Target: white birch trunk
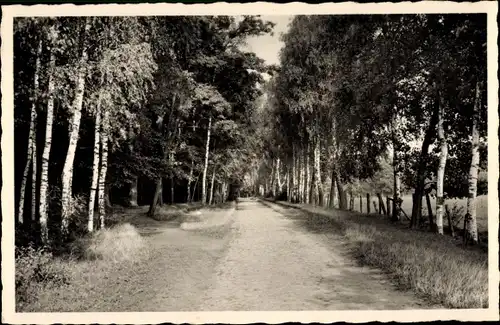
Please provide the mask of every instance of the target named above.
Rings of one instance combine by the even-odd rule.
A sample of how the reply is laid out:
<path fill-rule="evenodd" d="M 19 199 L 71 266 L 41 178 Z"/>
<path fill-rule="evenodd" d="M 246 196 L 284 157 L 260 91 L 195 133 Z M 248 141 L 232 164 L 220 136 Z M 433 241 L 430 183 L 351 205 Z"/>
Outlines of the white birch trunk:
<path fill-rule="evenodd" d="M 79 134 L 79 130 L 81 118 L 81 112 L 83 104 L 83 99 L 85 87 L 86 67 L 88 57 L 85 39 L 90 26 L 91 17 L 87 17 L 86 19 L 84 41 L 83 49 L 79 67 L 76 88 L 76 92 L 72 107 L 73 113 L 70 125 L 69 145 L 62 174 L 62 195 L 61 199 L 62 213 L 62 233 L 67 235 L 72 203 L 72 179 L 74 160 Z"/>
<path fill-rule="evenodd" d="M 310 204 L 311 202 L 311 180 L 312 176 L 310 167 L 311 163 L 310 150 L 309 143 L 307 143 L 306 154 L 306 171 L 305 192 L 305 200 L 304 200 L 306 204 Z"/>
<path fill-rule="evenodd" d="M 209 117 L 209 121 L 208 125 L 207 134 L 205 157 L 204 170 L 203 169 L 202 184 L 202 204 L 206 204 L 207 200 L 207 192 L 206 183 L 208 166 L 209 152 L 210 137 L 211 133 L 211 129 L 212 117 Z"/>
<path fill-rule="evenodd" d="M 42 155 L 42 159 L 40 183 L 40 194 L 39 215 L 39 219 L 41 231 L 41 238 L 43 243 L 48 243 L 48 227 L 47 229 L 48 219 L 47 211 L 48 209 L 48 172 L 51 148 L 52 138 L 53 117 L 54 101 L 53 92 L 54 94 L 54 82 L 53 73 L 55 66 L 55 55 L 51 49 L 49 67 L 48 94 L 47 111 L 45 137 L 45 141 Z"/>
<path fill-rule="evenodd" d="M 100 227 L 102 230 L 105 226 L 106 206 L 106 185 L 107 166 L 108 150 L 108 140 L 109 114 L 106 110 L 103 115 L 101 131 L 101 163 L 99 176 L 98 187 L 98 208 L 100 223 Z"/>
<path fill-rule="evenodd" d="M 93 169 L 92 179 L 89 197 L 88 220 L 88 231 L 92 232 L 94 228 L 94 215 L 95 201 L 98 182 L 99 173 L 100 151 L 100 134 L 101 120 L 100 103 L 98 103 L 96 114 L 95 124 L 94 141 Z"/>
<path fill-rule="evenodd" d="M 37 132 L 37 124 L 36 119 L 37 117 L 36 108 L 34 108 L 35 116 L 35 120 L 33 132 L 32 155 L 32 182 L 31 209 L 31 220 L 34 221 L 36 216 L 37 200 L 36 190 L 37 188 L 37 143 L 36 138 Z"/>
<path fill-rule="evenodd" d="M 469 193 L 467 201 L 466 228 L 466 234 L 475 245 L 478 241 L 478 236 L 476 214 L 476 204 L 477 186 L 478 172 L 480 160 L 479 151 L 479 141 L 478 118 L 481 102 L 481 85 L 478 81 L 476 85 L 476 97 L 472 119 L 472 133 L 471 154 L 472 156 L 468 179 L 469 187 Z"/>
<path fill-rule="evenodd" d="M 24 222 L 24 204 L 25 198 L 26 186 L 29 170 L 31 165 L 32 151 L 32 139 L 31 132 L 30 130 L 30 135 L 28 141 L 28 146 L 27 159 L 23 173 L 23 177 L 21 185 L 20 194 L 20 199 L 18 209 L 18 222 L 21 224 L 25 223 Z"/>
<path fill-rule="evenodd" d="M 39 78 L 41 62 L 42 46 L 42 40 L 40 40 L 38 46 L 37 50 L 37 54 L 35 66 L 34 87 L 34 91 L 35 95 L 32 104 L 32 112 L 34 115 L 33 125 L 32 154 L 32 178 L 31 215 L 31 219 L 33 222 L 36 218 L 37 200 L 36 189 L 37 191 L 37 114 L 36 107 L 38 98 L 39 88 Z"/>
<path fill-rule="evenodd" d="M 299 163 L 299 168 L 298 172 L 299 176 L 299 192 L 298 199 L 299 203 L 304 203 L 304 183 L 305 177 L 304 172 L 305 174 L 304 163 L 304 158 L 302 152 L 303 151 L 299 151 L 297 159 L 298 159 Z"/>
<path fill-rule="evenodd" d="M 190 203 L 191 201 L 191 186 L 193 175 L 194 166 L 194 162 L 195 161 L 191 160 L 191 165 L 190 170 L 187 187 L 187 202 Z"/>
<path fill-rule="evenodd" d="M 215 175 L 216 169 L 214 165 L 213 171 L 211 183 L 211 186 L 209 198 L 209 205 L 213 205 L 212 204 L 214 189 L 215 179 Z"/>
<path fill-rule="evenodd" d="M 320 140 L 318 136 L 315 146 L 314 152 L 314 156 L 315 178 L 315 188 L 316 194 L 315 192 L 317 202 L 321 207 L 323 204 L 323 190 L 321 176 L 320 155 Z"/>
<path fill-rule="evenodd" d="M 28 143 L 27 158 L 25 167 L 23 173 L 23 177 L 21 187 L 19 206 L 18 211 L 18 220 L 22 225 L 24 222 L 24 207 L 26 186 L 29 170 L 31 165 L 33 174 L 32 177 L 32 204 L 31 219 L 34 220 L 34 215 L 36 207 L 36 118 L 37 120 L 36 103 L 38 98 L 39 84 L 39 77 L 41 61 L 41 55 L 43 43 L 40 38 L 37 49 L 37 55 L 35 63 L 35 69 L 33 94 L 30 121 L 30 125 Z"/>
<path fill-rule="evenodd" d="M 309 176 L 310 172 L 309 171 L 309 154 L 308 147 L 306 147 L 304 151 L 304 199 L 304 203 L 307 204 L 309 203 L 309 191 L 310 187 Z"/>
<path fill-rule="evenodd" d="M 440 151 L 439 164 L 437 172 L 437 186 L 436 209 L 436 226 L 438 234 L 444 234 L 443 227 L 444 203 L 444 177 L 448 151 L 447 141 L 446 139 L 444 127 L 444 120 L 443 116 L 444 112 L 444 107 L 442 98 L 440 98 L 439 106 L 438 121 L 438 138 L 440 147 Z"/>
<path fill-rule="evenodd" d="M 276 161 L 276 177 L 278 190 L 277 191 L 277 195 L 281 195 L 282 189 L 281 179 L 280 172 L 280 158 L 278 157 Z"/>

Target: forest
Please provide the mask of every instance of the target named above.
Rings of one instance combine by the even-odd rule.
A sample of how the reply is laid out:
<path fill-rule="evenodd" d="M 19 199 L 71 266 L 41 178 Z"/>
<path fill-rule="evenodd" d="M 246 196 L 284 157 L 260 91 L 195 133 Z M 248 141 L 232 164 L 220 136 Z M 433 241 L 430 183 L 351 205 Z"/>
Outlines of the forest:
<path fill-rule="evenodd" d="M 473 251 L 484 239 L 487 212 L 482 205 L 487 191 L 487 121 L 486 14 L 414 14 L 410 15 L 295 15 L 283 35 L 278 64 L 270 64 L 244 47 L 249 38 L 273 34 L 274 23 L 259 16 L 30 17 L 14 19 L 14 127 L 16 279 L 18 299 L 35 311 L 45 302 L 27 298 L 48 290 L 44 287 L 29 289 L 38 280 L 35 268 L 63 277 L 58 263 L 50 264 L 83 238 L 101 238 L 110 229 L 132 230 L 120 227 L 119 213 L 138 214 L 148 220 L 159 220 L 166 209 L 182 205 L 207 209 L 227 206 L 244 197 L 336 212 L 340 223 L 381 216 L 392 227 L 378 232 L 360 227 L 384 240 L 370 244 L 375 255 L 394 250 L 371 264 L 389 269 L 405 263 L 417 273 L 403 272 L 406 280 L 416 278 L 428 282 L 417 285 L 452 307 L 486 306 L 487 263 L 485 255 Z M 73 261 L 76 289 L 64 289 L 64 295 L 95 291 L 89 272 L 97 266 Z M 445 233 L 471 246 L 443 255 Z M 108 250 L 131 248 L 138 239 L 108 237 Z M 80 307 L 61 305 L 69 310 L 88 310 L 97 300 L 89 293 Z M 103 282 L 109 273 L 126 274 L 104 267 L 92 273 Z M 159 263 L 169 256 L 161 245 L 161 257 L 150 263 Z M 424 234 L 419 243 L 430 249 L 421 250 L 412 238 Z M 147 253 L 149 247 L 141 241 L 136 250 Z M 462 259 L 472 261 L 469 270 L 459 265 Z M 469 286 L 456 285 L 465 278 L 474 279 Z M 49 262 L 36 252 L 50 252 Z M 125 264 L 136 274 L 140 266 Z M 462 202 L 461 210 L 448 202 Z M 48 298 L 47 307 L 59 306 Z M 120 286 L 100 285 L 99 290 Z M 148 284 L 156 288 L 157 277 Z"/>
<path fill-rule="evenodd" d="M 246 38 L 272 32 L 273 24 L 255 16 L 133 17 L 99 17 L 17 18 L 15 22 L 15 164 L 17 228 L 44 245 L 55 239 L 65 241 L 71 233 L 91 232 L 106 225 L 106 216 L 113 204 L 129 206 L 149 205 L 149 215 L 154 215 L 157 205 L 196 201 L 215 205 L 239 194 L 269 196 L 290 201 L 352 210 L 355 199 L 371 193 L 378 196 L 380 207 L 396 221 L 403 217 L 401 210 L 403 193 L 413 193 L 410 220 L 411 228 L 423 223 L 422 202 L 431 195 L 436 198 L 435 215 L 426 220 L 433 231 L 443 234 L 444 200 L 448 198 L 467 198 L 465 224 L 471 242 L 478 242 L 475 197 L 485 193 L 487 180 L 478 173 L 486 170 L 487 155 L 486 54 L 485 15 L 378 15 L 370 16 L 296 16 L 284 36 L 279 66 L 268 65 L 254 53 L 241 50 Z M 391 196 L 384 204 L 381 193 Z M 370 213 L 370 199 L 368 195 L 366 210 Z"/>
<path fill-rule="evenodd" d="M 150 205 L 149 215 L 154 215 L 156 207 L 165 203 L 201 201 L 207 204 L 220 203 L 230 198 L 241 177 L 257 163 L 256 154 L 259 150 L 255 100 L 260 94 L 258 83 L 262 78 L 261 73 L 270 70 L 254 53 L 244 52 L 240 48 L 246 37 L 271 32 L 272 24 L 253 16 L 241 17 L 238 22 L 234 17 L 180 17 L 102 17 L 20 18 L 15 20 L 15 156 L 17 224 L 21 234 L 44 245 L 71 240 L 73 234 L 81 234 L 105 227 L 107 214 L 113 204 L 130 206 Z M 20 234 L 19 241 L 27 237 Z"/>
<path fill-rule="evenodd" d="M 289 201 L 352 210 L 356 197 L 362 211 L 370 212 L 370 194 L 376 195 L 378 210 L 391 215 L 392 221 L 408 221 L 412 229 L 425 224 L 431 230 L 443 235 L 443 222 L 446 199 L 463 198 L 467 200 L 464 219 L 467 240 L 477 244 L 476 197 L 487 193 L 486 167 L 487 163 L 486 47 L 485 15 L 375 15 L 371 16 L 296 16 L 283 38 L 285 45 L 281 52 L 279 74 L 268 83 L 267 105 L 271 118 L 262 125 L 266 133 L 264 159 L 255 178 L 262 194 L 287 197 Z M 406 214 L 402 208 L 404 194 L 410 193 L 411 213 Z M 424 197 L 427 204 L 428 217 L 422 213 Z M 435 217 L 432 212 L 431 196 L 435 198 Z"/>

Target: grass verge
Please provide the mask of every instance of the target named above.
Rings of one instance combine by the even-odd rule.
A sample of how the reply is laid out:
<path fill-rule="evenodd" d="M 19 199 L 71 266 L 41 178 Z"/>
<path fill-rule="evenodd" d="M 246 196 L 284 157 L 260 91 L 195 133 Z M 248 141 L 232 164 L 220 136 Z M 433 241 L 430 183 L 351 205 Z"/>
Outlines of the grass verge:
<path fill-rule="evenodd" d="M 406 227 L 391 224 L 387 219 L 375 216 L 337 210 L 333 211 L 315 207 L 277 202 L 282 205 L 296 207 L 309 214 L 305 224 L 310 230 L 323 231 L 341 231 L 341 235 L 353 246 L 354 255 L 361 263 L 379 268 L 389 272 L 403 289 L 410 289 L 432 302 L 442 305 L 447 308 L 488 308 L 488 268 L 487 253 L 476 248 L 466 249 L 458 246 L 452 238 L 421 231 L 410 230 Z"/>
<path fill-rule="evenodd" d="M 76 239 L 63 253 L 55 256 L 49 252 L 31 247 L 16 249 L 16 312 L 72 312 L 95 311 L 129 311 L 138 307 L 134 299 L 142 300 L 147 305 L 150 290 L 165 290 L 164 286 L 155 284 L 165 277 L 169 278 L 174 267 L 169 270 L 165 269 L 165 265 L 171 265 L 170 257 L 181 259 L 176 265 L 187 265 L 191 255 L 196 254 L 204 258 L 199 263 L 212 258 L 211 250 L 218 245 L 208 245 L 202 250 L 198 249 L 196 241 L 189 241 L 190 237 L 174 231 L 170 235 L 177 234 L 175 239 L 167 237 L 174 242 L 162 242 L 167 239 L 161 237 L 159 245 L 167 245 L 167 251 L 151 246 L 151 241 L 147 235 L 161 232 L 162 227 L 177 228 L 183 222 L 189 221 L 197 223 L 206 219 L 215 219 L 210 224 L 196 231 L 210 236 L 205 240 L 211 243 L 218 238 L 225 238 L 230 224 L 226 222 L 227 216 L 218 210 L 227 208 L 231 203 L 201 209 L 203 215 L 198 214 L 201 204 L 165 205 L 157 209 L 158 214 L 154 219 L 146 216 L 147 206 L 128 209 L 115 209 L 108 219 L 110 227 Z M 188 270 L 180 270 L 177 279 Z M 186 250 L 185 257 L 179 253 Z"/>
<path fill-rule="evenodd" d="M 60 311 L 69 306 L 73 307 L 79 304 L 77 297 L 91 295 L 101 281 L 113 273 L 131 270 L 149 255 L 149 250 L 144 240 L 133 226 L 129 224 L 122 224 L 115 227 L 98 231 L 92 234 L 79 239 L 72 243 L 70 254 L 55 257 L 50 253 L 40 249 L 35 249 L 31 247 L 16 250 L 16 308 L 17 312 L 48 311 Z"/>

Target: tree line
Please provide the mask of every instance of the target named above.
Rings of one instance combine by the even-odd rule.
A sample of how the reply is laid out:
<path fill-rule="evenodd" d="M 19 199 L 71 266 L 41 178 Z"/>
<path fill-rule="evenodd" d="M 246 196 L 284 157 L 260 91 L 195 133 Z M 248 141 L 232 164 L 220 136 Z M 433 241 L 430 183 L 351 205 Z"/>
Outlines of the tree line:
<path fill-rule="evenodd" d="M 170 203 L 200 201 L 204 204 L 220 203 L 228 199 L 233 186 L 258 162 L 259 143 L 255 101 L 261 94 L 262 73 L 275 70 L 253 53 L 241 50 L 246 38 L 270 33 L 274 25 L 256 16 L 172 16 L 168 17 L 58 17 L 16 18 L 14 30 L 15 145 L 16 217 L 16 231 L 28 234 L 29 240 L 44 245 L 69 240 L 77 233 L 94 231 L 106 226 L 110 206 L 115 203 L 131 206 L 149 204 L 149 215 L 153 215 L 164 200 Z"/>
<path fill-rule="evenodd" d="M 414 192 L 409 226 L 415 229 L 422 221 L 422 199 L 432 191 L 436 197 L 436 216 L 428 221 L 438 234 L 443 234 L 444 199 L 467 197 L 467 208 L 465 219 L 467 239 L 477 244 L 476 202 L 479 169 L 486 170 L 487 152 L 486 49 L 486 16 L 481 14 L 449 15 L 413 15 L 379 15 L 297 16 L 292 20 L 289 30 L 282 38 L 284 46 L 281 52 L 279 73 L 266 85 L 266 111 L 271 117 L 262 125 L 266 150 L 258 170 L 253 177 L 256 185 L 254 191 L 295 202 L 333 207 L 337 196 L 339 209 L 348 209 L 347 196 L 362 195 L 363 190 L 390 193 L 392 197 L 392 221 L 401 219 L 402 192 Z M 480 178 L 479 190 L 482 195 L 486 189 L 485 180 Z"/>

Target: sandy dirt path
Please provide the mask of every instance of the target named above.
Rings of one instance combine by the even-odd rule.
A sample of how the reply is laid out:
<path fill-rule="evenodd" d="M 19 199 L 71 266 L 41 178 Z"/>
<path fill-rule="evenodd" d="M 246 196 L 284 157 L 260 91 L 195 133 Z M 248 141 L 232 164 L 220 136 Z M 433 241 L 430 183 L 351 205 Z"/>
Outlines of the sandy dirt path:
<path fill-rule="evenodd" d="M 238 203 L 237 208 L 201 212 L 201 221 L 185 224 L 156 221 L 139 214 L 130 221 L 144 237 L 149 252 L 148 256 L 132 265 L 125 263 L 119 267 L 112 267 L 105 273 L 102 269 L 96 279 L 87 281 L 81 280 L 78 285 L 46 293 L 48 299 L 41 309 L 53 311 L 132 312 L 176 311 L 264 311 L 386 309 L 414 309 L 430 307 L 410 293 L 398 291 L 383 273 L 371 268 L 358 266 L 347 252 L 342 237 L 330 230 L 314 231 L 304 226 L 307 215 L 296 209 L 288 209 L 275 204 L 248 200 Z M 49 304 L 55 295 L 68 302 L 60 305 Z"/>
<path fill-rule="evenodd" d="M 379 270 L 357 266 L 345 253 L 345 249 L 339 237 L 336 243 L 332 240 L 332 236 L 325 236 L 307 231 L 292 219 L 286 216 L 287 210 L 272 204 L 272 209 L 256 201 L 242 201 L 238 205 L 231 228 L 233 236 L 224 256 L 219 260 L 215 270 L 215 276 L 203 300 L 199 310 L 212 311 L 235 311 L 310 310 L 395 309 L 406 309 L 429 308 L 425 304 L 410 293 L 398 291 Z"/>

